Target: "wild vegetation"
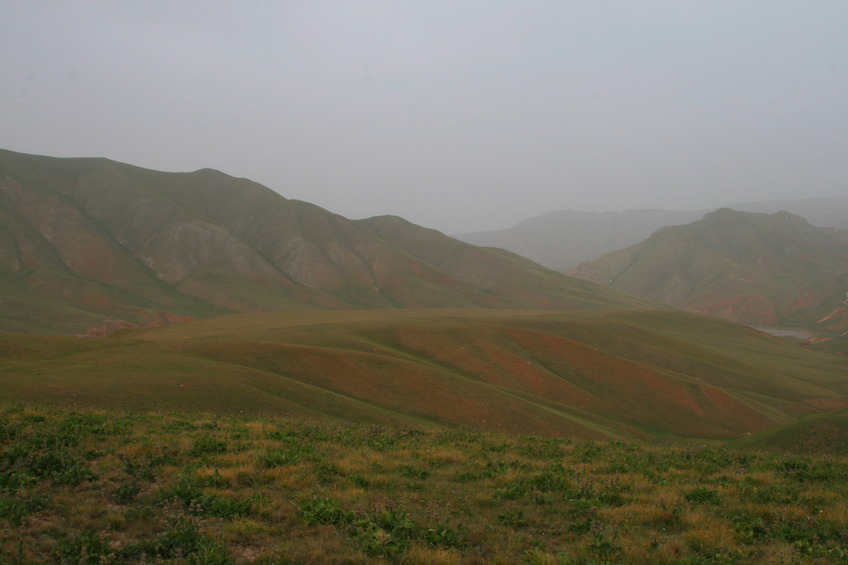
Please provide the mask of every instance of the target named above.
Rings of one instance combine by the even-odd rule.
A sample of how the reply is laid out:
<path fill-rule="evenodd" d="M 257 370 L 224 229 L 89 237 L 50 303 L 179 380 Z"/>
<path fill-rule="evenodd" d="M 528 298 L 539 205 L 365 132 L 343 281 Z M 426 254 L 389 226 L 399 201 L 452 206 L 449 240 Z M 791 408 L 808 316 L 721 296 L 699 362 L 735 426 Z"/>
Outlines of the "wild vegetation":
<path fill-rule="evenodd" d="M 101 339 L 0 334 L 0 562 L 7 563 L 645 563 L 834 563 L 848 560 L 848 461 L 843 450 L 848 408 L 848 359 L 787 344 L 748 327 L 660 307 L 594 283 L 572 279 L 504 251 L 476 248 L 392 216 L 353 222 L 306 203 L 287 200 L 262 186 L 210 170 L 184 174 L 159 173 L 101 159 L 54 159 L 0 151 L 0 330 L 17 334 L 51 332 L 108 336 Z M 815 283 L 820 296 L 845 281 L 839 277 Z M 828 232 L 816 237 L 841 250 L 842 237 Z M 798 247 L 789 263 L 816 256 Z M 831 321 L 845 314 L 841 294 L 832 314 Z M 784 257 L 776 252 L 764 256 L 769 265 Z M 733 233 L 739 247 L 755 240 Z M 828 271 L 804 264 L 799 273 Z"/>
<path fill-rule="evenodd" d="M 114 409 L 202 411 L 252 415 L 270 414 L 381 424 L 403 423 L 423 427 L 448 424 L 509 433 L 602 439 L 700 437 L 718 439 L 743 436 L 793 422 L 801 415 L 848 407 L 848 359 L 788 345 L 752 329 L 704 317 L 673 311 L 556 312 L 428 309 L 412 310 L 323 311 L 227 316 L 158 328 L 124 330 L 105 339 L 9 335 L 0 335 L 0 385 L 7 400 Z"/>
<path fill-rule="evenodd" d="M 425 429 L 202 415 L 61 410 L 6 404 L 0 413 L 0 562 L 9 563 L 423 563 L 843 563 L 848 557 L 848 458 L 841 455 L 805 455 L 737 450 L 715 444 L 648 445 L 621 441 L 605 442 L 502 435 L 459 429 Z"/>

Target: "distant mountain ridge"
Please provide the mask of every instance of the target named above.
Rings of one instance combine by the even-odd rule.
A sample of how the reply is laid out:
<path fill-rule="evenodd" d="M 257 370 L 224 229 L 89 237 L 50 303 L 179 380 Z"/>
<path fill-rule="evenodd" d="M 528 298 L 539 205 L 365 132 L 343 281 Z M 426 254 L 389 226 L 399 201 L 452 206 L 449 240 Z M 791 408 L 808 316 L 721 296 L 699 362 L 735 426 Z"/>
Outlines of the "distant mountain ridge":
<path fill-rule="evenodd" d="M 591 261 L 606 253 L 628 247 L 641 241 L 660 228 L 687 224 L 698 220 L 713 209 L 675 211 L 646 209 L 620 212 L 595 212 L 568 210 L 556 211 L 520 222 L 512 228 L 454 235 L 457 239 L 476 245 L 502 248 L 528 258 L 554 270 L 566 272 L 582 262 Z M 758 201 L 732 204 L 725 207 L 740 211 L 767 213 L 771 214 L 783 210 L 802 216 L 815 226 L 848 229 L 848 197 L 832 197 L 776 201 Z"/>
<path fill-rule="evenodd" d="M 768 326 L 780 325 L 837 331 L 848 330 L 848 231 L 813 226 L 802 217 L 786 212 L 763 214 L 722 209 L 705 215 L 703 219 L 683 226 L 670 226 L 657 231 L 644 241 L 625 249 L 608 253 L 595 261 L 582 264 L 574 271 L 575 275 L 605 283 L 634 295 L 739 323 Z"/>
<path fill-rule="evenodd" d="M 164 173 L 102 159 L 59 159 L 0 150 L 0 330 L 29 333 L 83 333 L 127 326 L 156 324 L 228 313 L 324 308 L 482 307 L 493 308 L 581 308 L 641 306 L 645 303 L 608 289 L 556 273 L 507 252 L 477 248 L 397 218 L 376 218 L 355 222 L 308 203 L 285 198 L 262 185 L 208 169 L 187 173 Z"/>

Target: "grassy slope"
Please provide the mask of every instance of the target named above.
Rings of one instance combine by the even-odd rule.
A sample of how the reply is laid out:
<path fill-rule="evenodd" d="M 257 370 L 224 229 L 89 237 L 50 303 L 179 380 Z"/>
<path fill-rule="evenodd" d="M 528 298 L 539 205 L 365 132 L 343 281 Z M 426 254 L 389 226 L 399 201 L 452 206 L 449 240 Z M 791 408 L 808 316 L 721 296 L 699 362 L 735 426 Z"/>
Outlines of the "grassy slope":
<path fill-rule="evenodd" d="M 420 260 L 474 288 L 479 288 L 490 294 L 493 305 L 496 297 L 507 300 L 505 306 L 568 309 L 607 308 L 614 303 L 618 308 L 631 307 L 657 307 L 633 296 L 624 294 L 598 293 L 598 285 L 571 278 L 563 278 L 562 274 L 547 269 L 525 258 L 501 249 L 473 247 L 436 231 L 412 224 L 402 218 L 393 216 L 379 216 L 356 222 L 375 234 Z"/>
<path fill-rule="evenodd" d="M 668 446 L 509 436 L 463 430 L 424 431 L 371 425 L 329 424 L 297 420 L 128 412 L 73 412 L 0 404 L 0 561 L 13 565 L 44 563 L 202 563 L 215 564 L 466 563 L 651 563 L 659 565 L 689 563 L 750 563 L 837 564 L 848 560 L 848 460 L 843 456 L 801 456 L 738 451 L 700 445 Z"/>
<path fill-rule="evenodd" d="M 803 417 L 798 421 L 763 433 L 749 438 L 744 438 L 735 442 L 735 446 L 740 448 L 770 450 L 783 452 L 787 451 L 818 455 L 831 454 L 843 456 L 848 455 L 848 411 L 844 410 L 819 414 L 813 414 Z"/>
<path fill-rule="evenodd" d="M 474 247 L 396 218 L 388 230 L 384 220 L 353 222 L 314 205 L 287 199 L 259 184 L 208 169 L 187 173 L 158 172 L 102 159 L 59 159 L 0 151 L 0 283 L 30 305 L 0 315 L 0 331 L 82 332 L 112 328 L 116 322 L 145 325 L 179 317 L 205 317 L 231 312 L 253 312 L 321 308 L 464 307 L 553 309 L 647 307 L 645 302 L 594 284 L 569 278 L 507 253 Z M 28 311 L 53 314 L 53 327 L 42 318 L 29 318 Z"/>
<path fill-rule="evenodd" d="M 104 159 L 56 159 L 0 151 L 0 171 L 4 176 L 4 190 L 0 192 L 0 216 L 7 236 L 0 243 L 5 252 L 15 254 L 15 261 L 4 264 L 0 270 L 0 282 L 28 306 L 10 313 L 0 324 L 2 331 L 18 331 L 29 326 L 47 333 L 77 333 L 93 326 L 102 326 L 111 317 L 136 323 L 149 323 L 156 320 L 160 312 L 189 316 L 219 314 L 229 311 L 184 294 L 162 280 L 118 242 L 114 234 L 87 211 L 78 192 L 91 187 L 93 199 L 101 206 L 114 208 L 113 199 L 96 190 L 104 182 L 103 175 L 122 178 L 121 165 Z M 113 219 L 119 224 L 130 225 L 139 211 L 129 206 Z M 42 318 L 26 316 L 28 312 L 44 312 L 53 318 Z M 107 183 L 119 192 L 132 190 L 115 185 L 111 177 Z"/>
<path fill-rule="evenodd" d="M 152 329 L 124 330 L 102 340 L 1 335 L 3 399 L 84 406 L 309 415 L 360 422 L 465 425 L 480 429 L 586 438 L 678 436 L 691 437 L 735 437 L 793 421 L 799 414 L 846 406 L 846 359 L 792 347 L 740 326 L 678 312 L 569 312 L 446 310 L 322 311 L 228 316 Z"/>
<path fill-rule="evenodd" d="M 845 309 L 841 303 L 845 295 L 845 273 L 848 268 L 848 232 L 813 227 L 801 218 L 784 213 L 769 215 L 719 210 L 692 224 L 659 230 L 643 242 L 626 249 L 610 253 L 593 262 L 593 275 L 619 289 L 650 300 L 654 300 L 744 323 L 768 325 L 797 325 L 813 327 L 826 315 L 833 314 L 828 323 L 819 324 L 820 329 L 840 329 L 845 323 Z"/>

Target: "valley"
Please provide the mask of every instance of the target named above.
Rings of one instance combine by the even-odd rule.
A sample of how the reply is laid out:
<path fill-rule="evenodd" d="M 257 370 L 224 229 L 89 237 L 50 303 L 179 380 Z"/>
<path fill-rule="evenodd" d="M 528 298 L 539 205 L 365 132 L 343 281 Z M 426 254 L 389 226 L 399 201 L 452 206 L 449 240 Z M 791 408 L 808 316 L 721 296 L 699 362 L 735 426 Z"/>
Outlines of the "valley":
<path fill-rule="evenodd" d="M 781 342 L 756 330 L 675 310 L 680 308 L 753 326 L 804 327 L 818 319 L 815 331 L 841 332 L 845 323 L 844 292 L 835 303 L 827 298 L 840 287 L 848 254 L 848 239 L 842 231 L 815 227 L 788 213 L 769 215 L 719 210 L 692 224 L 660 230 L 643 243 L 581 266 L 583 280 L 552 271 L 507 251 L 477 247 L 390 215 L 352 221 L 308 203 L 287 199 L 261 185 L 208 169 L 187 173 L 163 173 L 103 159 L 62 159 L 0 151 L 0 288 L 1 352 L 0 383 L 8 401 L 97 409 L 191 410 L 421 426 L 461 426 L 499 432 L 594 439 L 735 438 L 794 423 L 801 415 L 846 407 L 846 359 Z M 830 337 L 816 347 L 839 354 L 843 341 Z M 779 305 L 779 318 L 759 307 L 768 299 Z M 732 300 L 749 305 L 721 312 Z M 745 289 L 726 282 L 747 279 Z"/>
<path fill-rule="evenodd" d="M 190 173 L 162 173 L 101 159 L 61 159 L 0 152 L 0 458 L 0 560 L 11 563 L 251 563 L 710 562 L 838 563 L 848 556 L 845 501 L 848 363 L 837 338 L 800 348 L 789 327 L 837 334 L 844 329 L 843 297 L 828 299 L 842 284 L 844 233 L 810 226 L 797 216 L 752 217 L 721 210 L 692 225 L 662 229 L 640 246 L 582 266 L 583 280 L 559 273 L 505 250 L 477 247 L 391 215 L 352 221 L 305 202 L 289 200 L 260 185 L 207 169 Z M 669 298 L 669 287 L 735 292 L 720 276 L 729 272 L 775 292 L 785 316 L 744 318 L 737 307 L 730 315 Z M 735 242 L 733 261 L 703 233 L 719 219 L 718 240 Z M 789 223 L 795 232 L 762 241 L 756 233 L 775 222 Z M 646 246 L 658 238 L 677 254 L 657 262 Z M 633 273 L 646 273 L 644 287 L 624 285 Z"/>
<path fill-rule="evenodd" d="M 0 565 L 845 565 L 848 561 L 848 158 L 848 2 L 389 2 L 13 1 L 0 4 Z"/>

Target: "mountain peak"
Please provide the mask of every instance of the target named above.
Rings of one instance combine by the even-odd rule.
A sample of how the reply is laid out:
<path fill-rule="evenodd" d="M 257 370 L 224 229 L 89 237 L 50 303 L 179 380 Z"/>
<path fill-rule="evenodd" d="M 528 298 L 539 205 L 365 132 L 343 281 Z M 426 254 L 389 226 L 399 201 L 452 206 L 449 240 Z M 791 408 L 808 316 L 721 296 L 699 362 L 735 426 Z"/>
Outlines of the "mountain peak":
<path fill-rule="evenodd" d="M 785 221 L 789 221 L 798 223 L 809 224 L 807 220 L 801 216 L 784 210 L 781 210 L 771 214 L 739 211 L 732 208 L 724 207 L 705 213 L 702 219 L 706 221 L 737 222 L 748 222 L 760 218 L 764 219 L 769 217 Z"/>
<path fill-rule="evenodd" d="M 645 302 L 544 269 L 531 261 L 497 251 L 477 248 L 392 215 L 354 222 L 309 203 L 286 199 L 264 186 L 208 168 L 189 173 L 165 173 L 101 159 L 62 159 L 3 152 L 0 156 L 0 220 L 5 229 L 0 234 L 0 289 L 5 299 L 0 329 L 18 332 L 83 332 L 117 324 L 148 324 L 227 313 L 326 308 L 472 307 L 477 308 L 601 308 L 645 306 Z"/>
<path fill-rule="evenodd" d="M 742 323 L 758 325 L 784 325 L 839 330 L 848 328 L 848 311 L 843 302 L 848 283 L 848 233 L 830 228 L 815 227 L 802 217 L 785 211 L 770 214 L 745 212 L 725 208 L 708 213 L 701 220 L 682 226 L 671 226 L 659 230 L 642 242 L 625 249 L 609 253 L 582 267 L 577 274 L 610 283 L 614 287 L 637 296 Z"/>

